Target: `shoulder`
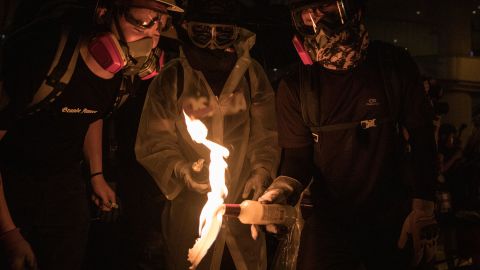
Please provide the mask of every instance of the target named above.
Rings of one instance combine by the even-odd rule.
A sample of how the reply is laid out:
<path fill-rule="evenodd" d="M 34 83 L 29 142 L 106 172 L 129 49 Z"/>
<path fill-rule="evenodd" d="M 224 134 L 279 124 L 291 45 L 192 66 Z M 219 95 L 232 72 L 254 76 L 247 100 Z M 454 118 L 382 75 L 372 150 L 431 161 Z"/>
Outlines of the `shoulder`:
<path fill-rule="evenodd" d="M 183 74 L 183 69 L 181 59 L 175 58 L 166 63 L 166 64 L 162 69 L 158 75 L 153 79 L 149 87 L 151 92 L 166 92 L 164 91 L 177 92 L 172 90 L 177 89 L 177 82 L 179 78 L 176 78 L 182 74 Z"/>
<path fill-rule="evenodd" d="M 291 94 L 298 95 L 301 88 L 300 84 L 308 77 L 312 66 L 307 66 L 300 63 L 296 63 L 290 66 L 289 66 L 284 75 L 280 78 L 277 90 L 276 92 L 287 91 Z"/>
<path fill-rule="evenodd" d="M 410 54 L 407 48 L 402 47 L 398 46 L 383 41 L 375 40 L 370 43 L 368 50 L 368 57 L 377 61 L 392 61 L 396 67 L 408 73 L 411 72 L 416 72 L 418 68 L 413 58 Z"/>

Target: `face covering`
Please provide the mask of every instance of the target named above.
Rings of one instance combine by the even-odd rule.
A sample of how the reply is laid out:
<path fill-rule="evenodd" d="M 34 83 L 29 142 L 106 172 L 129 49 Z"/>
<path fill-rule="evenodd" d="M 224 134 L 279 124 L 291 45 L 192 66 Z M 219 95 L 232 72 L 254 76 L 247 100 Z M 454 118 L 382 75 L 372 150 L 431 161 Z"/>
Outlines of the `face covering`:
<path fill-rule="evenodd" d="M 359 12 L 351 21 L 348 26 L 337 32 L 329 34 L 327 34 L 321 27 L 316 35 L 309 36 L 305 37 L 304 45 L 312 59 L 328 69 L 335 70 L 348 70 L 357 66 L 364 59 L 369 42 L 368 33 L 363 23 L 360 18 Z"/>
<path fill-rule="evenodd" d="M 127 43 L 127 48 L 123 48 L 126 52 L 127 58 L 127 64 L 124 70 L 124 74 L 129 75 L 138 74 L 144 65 L 144 64 L 148 62 L 149 58 L 154 57 L 154 50 L 152 50 L 152 46 L 153 42 L 152 38 L 147 37 L 136 41 Z"/>

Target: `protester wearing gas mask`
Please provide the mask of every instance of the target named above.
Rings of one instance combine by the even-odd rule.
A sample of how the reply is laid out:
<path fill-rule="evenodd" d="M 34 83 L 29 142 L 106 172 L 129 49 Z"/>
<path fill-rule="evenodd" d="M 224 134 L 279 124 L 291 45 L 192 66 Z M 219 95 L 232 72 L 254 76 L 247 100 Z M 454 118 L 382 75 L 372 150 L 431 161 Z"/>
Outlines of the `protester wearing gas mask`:
<path fill-rule="evenodd" d="M 314 206 L 311 216 L 306 219 L 299 250 L 297 269 L 333 270 L 348 269 L 409 269 L 410 265 L 427 264 L 433 260 L 437 228 L 433 213 L 435 169 L 435 141 L 433 135 L 432 114 L 424 93 L 421 78 L 415 63 L 405 50 L 382 42 L 371 42 L 364 24 L 365 4 L 360 0 L 292 0 L 290 8 L 294 25 L 300 36 L 292 40 L 304 64 L 280 83 L 276 103 L 280 146 L 285 150 L 280 174 L 259 200 L 265 203 L 297 203 L 300 194 L 313 178 L 310 190 Z M 404 126 L 410 134 L 411 156 L 406 159 L 398 126 Z M 413 174 L 408 177 L 402 173 L 412 170 Z"/>
<path fill-rule="evenodd" d="M 128 92 L 129 79 L 137 75 L 143 79 L 156 75 L 160 66 L 161 53 L 156 47 L 161 32 L 169 30 L 168 11 L 183 11 L 170 0 L 120 0 L 97 4 L 97 8 L 76 5 L 61 14 L 32 19 L 31 23 L 8 36 L 2 49 L 0 128 L 0 167 L 4 191 L 0 192 L 0 238 L 2 255 L 2 269 L 30 269 L 38 267 L 42 269 L 81 269 L 90 219 L 88 209 L 87 188 L 81 174 L 81 161 L 85 161 L 89 167 L 93 201 L 102 211 L 113 211 L 118 207 L 115 194 L 104 179 L 102 169 L 102 121 L 121 101 L 123 92 Z"/>
<path fill-rule="evenodd" d="M 164 211 L 163 220 L 170 261 L 170 269 L 187 269 L 190 265 L 187 260 L 188 250 L 193 246 L 198 235 L 198 223 L 200 212 L 206 201 L 206 193 L 209 189 L 208 180 L 209 151 L 203 146 L 192 141 L 187 129 L 182 111 L 206 124 L 209 131 L 208 138 L 228 148 L 230 152 L 226 177 L 228 193 L 225 203 L 238 203 L 247 198 L 256 199 L 261 195 L 274 176 L 279 158 L 274 111 L 274 93 L 261 66 L 249 56 L 249 51 L 255 43 L 255 34 L 237 25 L 235 20 L 239 10 L 238 2 L 229 0 L 195 0 L 189 2 L 185 14 L 185 22 L 176 30 L 182 43 L 179 59 L 172 60 L 151 84 L 144 107 L 137 136 L 136 149 L 137 159 L 151 174 L 169 201 Z M 197 269 L 266 269 L 266 251 L 264 234 L 259 231 L 256 240 L 252 239 L 250 226 L 241 224 L 236 220 L 226 218 L 216 241 Z M 204 170 L 197 173 L 192 168 L 192 164 L 200 159 L 205 159 Z"/>

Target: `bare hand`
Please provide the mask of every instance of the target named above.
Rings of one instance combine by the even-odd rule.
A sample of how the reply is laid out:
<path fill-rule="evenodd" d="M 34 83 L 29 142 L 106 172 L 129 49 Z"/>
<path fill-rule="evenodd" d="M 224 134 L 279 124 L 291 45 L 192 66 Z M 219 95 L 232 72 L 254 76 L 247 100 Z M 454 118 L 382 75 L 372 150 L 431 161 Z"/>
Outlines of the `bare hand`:
<path fill-rule="evenodd" d="M 95 175 L 91 180 L 92 189 L 93 189 L 92 199 L 96 206 L 100 208 L 103 211 L 110 211 L 114 208 L 119 208 L 116 199 L 116 194 L 104 179 L 103 175 Z"/>
<path fill-rule="evenodd" d="M 20 233 L 20 231 L 17 227 L 16 229 L 9 231 L 5 233 L 0 237 L 0 241 L 8 261 L 9 269 L 12 270 L 22 270 L 29 269 L 33 270 L 37 269 L 37 265 L 35 256 L 29 244 L 23 237 Z"/>

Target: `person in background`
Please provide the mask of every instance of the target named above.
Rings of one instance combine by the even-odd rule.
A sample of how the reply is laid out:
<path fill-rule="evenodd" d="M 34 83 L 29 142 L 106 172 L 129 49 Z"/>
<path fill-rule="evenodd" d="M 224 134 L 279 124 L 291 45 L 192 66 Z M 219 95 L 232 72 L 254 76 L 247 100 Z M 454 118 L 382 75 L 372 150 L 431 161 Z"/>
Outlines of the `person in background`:
<path fill-rule="evenodd" d="M 201 158 L 209 163 L 209 151 L 203 146 L 193 142 L 187 130 L 182 110 L 202 121 L 209 129 L 208 138 L 228 148 L 230 152 L 227 162 L 226 183 L 229 194 L 224 203 L 238 203 L 247 198 L 256 200 L 270 183 L 276 172 L 280 154 L 277 141 L 274 100 L 274 93 L 261 65 L 250 57 L 249 52 L 255 41 L 255 34 L 236 25 L 234 20 L 239 9 L 238 2 L 230 0 L 194 0 L 188 2 L 185 15 L 185 21 L 177 30 L 182 45 L 179 59 L 172 60 L 150 86 L 140 121 L 135 151 L 138 160 L 153 177 L 168 200 L 162 219 L 168 249 L 169 269 L 187 269 L 190 265 L 187 259 L 188 251 L 194 244 L 197 237 L 199 216 L 207 198 L 205 193 L 209 191 L 208 175 L 205 171 L 198 173 L 193 172 L 192 164 Z M 250 226 L 242 224 L 236 219 L 225 218 L 222 228 L 214 244 L 196 269 L 266 269 L 266 251 L 264 234 L 260 231 L 256 240 L 252 239 Z"/>

